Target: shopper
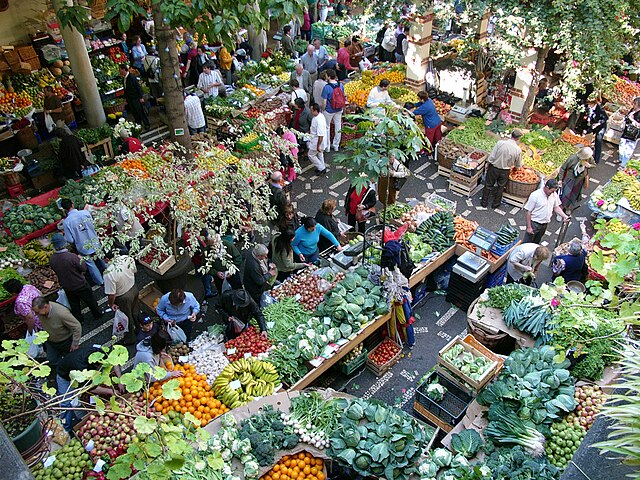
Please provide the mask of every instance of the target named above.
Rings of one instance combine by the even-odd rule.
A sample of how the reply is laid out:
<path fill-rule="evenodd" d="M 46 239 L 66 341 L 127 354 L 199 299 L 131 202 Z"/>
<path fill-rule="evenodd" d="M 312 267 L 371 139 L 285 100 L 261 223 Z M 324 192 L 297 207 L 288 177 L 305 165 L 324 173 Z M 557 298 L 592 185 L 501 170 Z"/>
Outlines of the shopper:
<path fill-rule="evenodd" d="M 386 104 L 390 105 L 394 103 L 389 95 L 388 90 L 390 85 L 390 81 L 386 79 L 380 81 L 379 86 L 372 88 L 368 96 L 366 107 L 371 108 Z"/>
<path fill-rule="evenodd" d="M 351 45 L 351 40 L 346 40 L 343 46 L 338 49 L 337 56 L 337 62 L 343 64 L 348 71 L 356 71 L 359 69 L 351 65 L 350 60 L 350 53 L 349 49 Z"/>
<path fill-rule="evenodd" d="M 410 30 L 408 26 L 402 27 L 399 26 L 400 32 L 396 38 L 396 48 L 394 52 L 395 58 L 396 63 L 405 63 L 405 61 L 408 49 L 408 35 Z"/>
<path fill-rule="evenodd" d="M 42 296 L 33 299 L 32 304 L 33 311 L 38 315 L 40 323 L 44 331 L 48 333 L 48 338 L 44 345 L 48 361 L 51 368 L 55 369 L 62 357 L 78 348 L 82 334 L 82 327 L 80 323 L 73 315 L 70 310 L 58 303 L 54 302 L 50 302 Z"/>
<path fill-rule="evenodd" d="M 274 234 L 271 244 L 272 250 L 272 259 L 277 269 L 277 280 L 281 282 L 285 280 L 297 271 L 308 265 L 300 262 L 295 262 L 294 257 L 294 252 L 292 246 L 292 242 L 295 237 L 295 231 L 288 227 Z"/>
<path fill-rule="evenodd" d="M 184 103 L 185 113 L 185 117 L 190 134 L 193 135 L 197 133 L 202 133 L 206 132 L 206 123 L 200 100 L 195 94 L 185 94 Z"/>
<path fill-rule="evenodd" d="M 275 264 L 269 262 L 268 257 L 268 249 L 265 245 L 257 244 L 251 251 L 247 253 L 242 270 L 242 281 L 245 289 L 257 304 L 260 306 L 263 293 L 269 290 L 275 281 L 277 274 L 277 270 Z"/>
<path fill-rule="evenodd" d="M 66 178 L 76 180 L 82 178 L 82 168 L 87 162 L 85 154 L 83 150 L 84 143 L 74 135 L 66 128 L 55 127 L 54 133 L 60 140 L 58 151 L 58 157 L 61 168 L 62 175 Z"/>
<path fill-rule="evenodd" d="M 318 68 L 321 69 L 329 59 L 329 55 L 325 46 L 324 46 L 319 38 L 315 38 L 312 43 L 314 47 L 314 53 L 317 58 L 318 62 Z"/>
<path fill-rule="evenodd" d="M 131 256 L 125 255 L 121 255 L 112 259 L 104 273 L 104 289 L 109 307 L 114 311 L 119 309 L 123 314 L 127 316 L 129 323 L 129 331 L 124 340 L 124 344 L 134 344 L 136 339 L 136 332 L 140 329 L 139 322 L 140 309 L 139 294 L 139 289 L 136 283 L 135 275 L 137 271 L 135 261 Z"/>
<path fill-rule="evenodd" d="M 143 145 L 141 141 L 131 135 L 131 132 L 126 129 L 122 129 L 120 132 L 120 136 L 122 143 L 120 149 L 120 153 L 124 155 L 131 153 L 136 153 L 143 150 Z"/>
<path fill-rule="evenodd" d="M 133 44 L 131 52 L 132 65 L 139 71 L 141 76 L 144 76 L 145 71 L 144 68 L 144 60 L 148 54 L 146 49 L 140 37 L 136 35 L 133 38 Z"/>
<path fill-rule="evenodd" d="M 204 66 L 211 60 L 206 56 L 205 51 L 203 46 L 196 46 L 196 42 L 192 42 L 187 56 L 187 60 L 184 74 L 187 80 L 187 86 L 196 85 L 200 75 L 204 70 Z"/>
<path fill-rule="evenodd" d="M 147 363 L 151 368 L 158 367 L 165 369 L 167 373 L 163 380 L 184 376 L 184 372 L 179 370 L 174 370 L 171 356 L 166 352 L 171 343 L 171 337 L 164 331 L 159 331 L 138 343 L 136 349 L 136 354 L 134 358 L 134 367 L 141 363 Z"/>
<path fill-rule="evenodd" d="M 43 295 L 35 286 L 28 284 L 23 285 L 22 282 L 16 279 L 9 279 L 3 283 L 3 286 L 8 293 L 16 296 L 14 303 L 14 314 L 26 324 L 28 334 L 42 330 L 39 320 L 32 307 L 32 303 L 33 299 Z"/>
<path fill-rule="evenodd" d="M 379 61 L 384 61 L 384 56 L 382 44 L 387 30 L 389 26 L 388 23 L 384 23 L 380 30 L 376 33 L 375 42 L 377 46 L 376 51 L 377 57 Z"/>
<path fill-rule="evenodd" d="M 327 70 L 328 83 L 324 88 L 322 92 L 322 104 L 327 127 L 327 152 L 330 145 L 335 152 L 339 151 L 341 136 L 343 110 L 346 104 L 346 98 L 343 87 L 338 81 L 335 70 Z M 333 142 L 331 141 L 330 134 L 332 123 L 334 126 L 334 133 Z"/>
<path fill-rule="evenodd" d="M 389 175 L 382 175 L 378 180 L 378 197 L 383 204 L 387 205 L 391 205 L 395 203 L 397 199 L 397 194 L 404 184 L 410 175 L 410 170 L 395 157 L 396 156 L 391 155 L 388 167 Z"/>
<path fill-rule="evenodd" d="M 329 0 L 319 0 L 318 4 L 319 8 L 319 18 L 321 22 L 326 22 L 328 14 L 330 4 Z"/>
<path fill-rule="evenodd" d="M 554 258 L 552 265 L 554 279 L 559 276 L 563 278 L 565 282 L 574 281 L 584 282 L 588 275 L 588 268 L 586 264 L 586 253 L 580 241 L 576 239 L 569 243 L 568 254 L 559 255 Z"/>
<path fill-rule="evenodd" d="M 600 164 L 602 150 L 603 138 L 605 133 L 608 117 L 601 103 L 600 97 L 596 94 L 592 93 L 587 100 L 587 107 L 586 118 L 587 132 L 594 135 L 594 146 L 595 150 L 594 157 L 595 164 Z"/>
<path fill-rule="evenodd" d="M 299 85 L 306 91 L 308 95 L 311 95 L 313 90 L 312 89 L 313 81 L 312 83 L 311 77 L 308 71 L 306 71 L 301 63 L 297 63 L 295 66 L 295 70 L 290 75 L 290 80 L 297 80 Z"/>
<path fill-rule="evenodd" d="M 308 8 L 306 6 L 303 10 L 303 22 L 301 26 L 301 38 L 307 41 L 311 41 L 311 20 Z"/>
<path fill-rule="evenodd" d="M 295 231 L 300 225 L 300 223 L 293 206 L 290 202 L 283 208 L 283 215 L 277 221 L 277 228 L 281 231 L 287 228 L 291 228 Z"/>
<path fill-rule="evenodd" d="M 433 101 L 429 97 L 428 93 L 425 91 L 418 92 L 418 97 L 421 103 L 413 112 L 414 115 L 420 115 L 425 128 L 425 135 L 429 142 L 428 150 L 432 154 L 434 151 L 435 147 L 442 137 L 442 122 Z"/>
<path fill-rule="evenodd" d="M 564 210 L 569 213 L 579 206 L 582 196 L 583 188 L 588 190 L 589 178 L 589 170 L 595 166 L 589 162 L 593 156 L 593 150 L 588 147 L 583 147 L 576 153 L 569 156 L 559 170 L 559 176 L 561 184 L 561 188 L 560 197 Z"/>
<path fill-rule="evenodd" d="M 120 45 L 122 49 L 124 54 L 128 57 L 129 57 L 130 49 L 127 43 L 127 35 L 126 33 L 122 33 L 120 37 L 121 42 L 120 40 L 119 45 Z"/>
<path fill-rule="evenodd" d="M 345 213 L 347 216 L 347 223 L 352 226 L 355 232 L 364 233 L 366 226 L 366 218 L 371 216 L 372 210 L 375 206 L 377 201 L 376 191 L 372 182 L 367 186 L 357 190 L 353 183 L 348 190 L 345 199 Z M 359 220 L 361 218 L 364 220 Z"/>
<path fill-rule="evenodd" d="M 101 272 L 107 267 L 102 258 L 92 258 L 90 257 L 96 255 L 100 248 L 100 242 L 97 235 L 91 214 L 88 210 L 77 210 L 70 199 L 62 198 L 61 203 L 62 209 L 68 213 L 63 223 L 64 235 L 67 242 L 74 244 L 77 252 L 83 256 L 91 278 L 96 285 L 103 285 L 103 280 Z"/>
<path fill-rule="evenodd" d="M 191 236 L 186 231 L 182 239 L 189 248 L 194 241 L 197 245 L 196 249 L 191 258 L 193 266 L 194 266 L 196 275 L 202 282 L 205 296 L 205 300 L 216 296 L 212 288 L 213 276 L 209 271 L 203 271 L 213 242 L 209 234 L 208 230 L 204 229 L 195 238 Z"/>
<path fill-rule="evenodd" d="M 313 117 L 309 108 L 307 107 L 302 99 L 299 98 L 294 101 L 293 109 L 293 113 L 289 127 L 298 132 L 303 133 L 309 133 Z M 299 161 L 308 156 L 308 144 L 304 139 L 302 135 L 296 135 L 299 151 L 298 157 Z"/>
<path fill-rule="evenodd" d="M 317 79 L 318 71 L 318 58 L 315 52 L 315 47 L 310 44 L 307 48 L 307 52 L 301 56 L 299 60 L 303 67 L 309 74 L 311 85 Z"/>
<path fill-rule="evenodd" d="M 121 64 L 119 67 L 119 71 L 120 75 L 123 79 L 124 92 L 124 96 L 127 102 L 127 106 L 128 112 L 132 114 L 137 124 L 143 125 L 144 129 L 149 129 L 150 125 L 147 116 L 144 105 L 145 104 L 144 93 L 138 80 L 134 75 L 130 74 L 129 66 L 125 64 Z"/>
<path fill-rule="evenodd" d="M 351 44 L 348 46 L 345 45 L 349 53 L 349 62 L 351 69 L 359 68 L 359 63 L 363 60 L 364 56 L 364 49 L 360 42 L 360 38 L 357 36 L 353 36 L 351 39 Z"/>
<path fill-rule="evenodd" d="M 384 62 L 395 62 L 395 52 L 397 45 L 397 41 L 395 33 L 395 29 L 394 25 L 389 25 L 387 29 L 385 30 L 383 39 L 381 45 L 381 50 L 382 58 L 379 59 Z"/>
<path fill-rule="evenodd" d="M 487 209 L 490 198 L 493 197 L 492 208 L 498 208 L 502 201 L 502 197 L 504 190 L 509 178 L 510 172 L 513 167 L 520 168 L 522 165 L 522 151 L 517 142 L 522 135 L 520 130 L 514 129 L 511 134 L 511 138 L 498 141 L 494 147 L 485 164 L 486 178 L 481 201 L 481 206 Z"/>
<path fill-rule="evenodd" d="M 549 222 L 553 213 L 558 214 L 566 223 L 570 220 L 569 216 L 565 214 L 561 207 L 561 202 L 557 193 L 558 183 L 555 179 L 549 179 L 542 188 L 535 191 L 530 195 L 524 207 L 526 211 L 526 231 L 524 236 L 523 243 L 540 243 L 546 231 Z"/>
<path fill-rule="evenodd" d="M 179 326 L 184 332 L 188 343 L 191 339 L 193 325 L 200 310 L 200 305 L 193 294 L 178 288 L 175 288 L 161 297 L 155 311 L 161 319 L 171 326 Z"/>
<path fill-rule="evenodd" d="M 340 252 L 342 248 L 334 235 L 321 225 L 318 225 L 315 219 L 311 217 L 304 217 L 302 224 L 295 232 L 295 236 L 291 246 L 302 262 L 309 263 L 315 263 L 319 257 L 319 249 L 318 245 L 320 237 L 322 236 L 329 240 Z"/>
<path fill-rule="evenodd" d="M 288 201 L 287 196 L 284 191 L 282 183 L 283 177 L 282 172 L 278 171 L 273 171 L 270 175 L 269 190 L 270 188 L 270 195 L 269 199 L 271 208 L 275 210 L 278 218 L 284 214 L 284 208 Z"/>
<path fill-rule="evenodd" d="M 342 235 L 339 229 L 338 222 L 334 214 L 337 204 L 336 199 L 325 199 L 320 208 L 316 213 L 315 218 L 316 222 L 321 225 L 337 239 L 341 237 Z M 320 251 L 326 250 L 332 246 L 332 243 L 326 237 L 321 237 L 319 240 L 318 247 Z"/>
<path fill-rule="evenodd" d="M 98 305 L 92 290 L 85 277 L 87 270 L 87 266 L 81 256 L 69 252 L 67 248 L 67 242 L 62 234 L 57 233 L 52 236 L 51 242 L 56 252 L 50 258 L 49 262 L 57 277 L 60 285 L 64 291 L 69 302 L 73 314 L 77 319 L 82 319 L 82 302 L 89 308 L 95 320 L 102 318 L 103 312 Z"/>
<path fill-rule="evenodd" d="M 291 26 L 286 24 L 283 28 L 283 33 L 281 43 L 283 52 L 286 57 L 291 58 L 295 58 L 296 54 L 294 46 L 294 41 L 291 35 Z"/>
<path fill-rule="evenodd" d="M 636 148 L 637 142 L 640 137 L 640 97 L 635 97 L 630 112 L 625 116 L 624 123 L 624 127 L 619 146 L 619 158 L 615 163 L 621 164 L 622 168 L 626 168 L 627 163 L 633 154 Z"/>
<path fill-rule="evenodd" d="M 222 261 L 221 256 L 215 259 L 212 265 L 213 280 L 219 294 L 222 294 L 224 280 L 233 277 L 241 278 L 239 274 L 241 270 L 244 259 L 240 250 L 236 244 L 235 238 L 230 232 L 221 237 L 222 246 L 229 260 L 226 264 Z"/>
<path fill-rule="evenodd" d="M 327 84 L 327 71 L 319 72 L 318 77 L 313 84 L 312 89 L 312 101 L 319 104 L 322 107 L 323 102 L 322 95 L 324 88 Z"/>
<path fill-rule="evenodd" d="M 220 306 L 225 320 L 226 325 L 225 334 L 225 340 L 230 340 L 235 338 L 241 333 L 249 327 L 251 319 L 255 319 L 259 326 L 263 340 L 267 338 L 267 331 L 264 317 L 258 305 L 247 292 L 241 288 L 227 290 L 222 296 Z M 237 319 L 244 327 L 235 325 Z"/>
<path fill-rule="evenodd" d="M 326 167 L 324 159 L 324 152 L 328 147 L 329 143 L 328 138 L 328 130 L 325 117 L 320 112 L 320 106 L 316 103 L 311 104 L 312 121 L 310 131 L 311 138 L 309 141 L 309 147 L 308 156 L 310 161 L 315 167 L 315 174 L 322 175 L 326 173 Z"/>
<path fill-rule="evenodd" d="M 549 249 L 536 243 L 524 243 L 514 248 L 510 254 L 507 261 L 507 283 L 522 283 L 530 285 L 538 270 L 541 263 L 550 257 L 550 253 Z"/>
<path fill-rule="evenodd" d="M 204 98 L 215 97 L 219 96 L 219 90 L 223 85 L 223 80 L 219 71 L 214 67 L 213 63 L 210 62 L 204 65 L 203 70 L 198 79 L 197 84 L 197 88 L 201 90 L 204 94 Z"/>
<path fill-rule="evenodd" d="M 224 45 L 217 51 L 217 57 L 219 62 L 220 72 L 225 84 L 230 85 L 233 83 L 232 71 L 233 67 L 233 58 Z"/>
<path fill-rule="evenodd" d="M 299 83 L 297 79 L 291 79 L 289 83 L 292 92 L 291 95 L 290 106 L 294 103 L 297 98 L 299 98 L 303 100 L 305 104 L 308 104 L 309 97 L 306 91 L 302 88 L 301 88 Z"/>

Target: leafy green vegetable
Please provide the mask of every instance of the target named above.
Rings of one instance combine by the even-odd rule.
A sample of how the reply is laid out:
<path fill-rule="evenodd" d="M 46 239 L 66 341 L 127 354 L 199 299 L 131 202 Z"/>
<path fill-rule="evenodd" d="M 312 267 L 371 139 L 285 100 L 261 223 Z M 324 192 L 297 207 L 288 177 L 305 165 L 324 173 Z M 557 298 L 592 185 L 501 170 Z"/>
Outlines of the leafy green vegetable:
<path fill-rule="evenodd" d="M 521 420 L 511 411 L 507 410 L 503 404 L 499 403 L 493 403 L 489 410 L 489 423 L 483 433 L 494 441 L 501 444 L 514 444 L 523 446 L 532 456 L 537 457 L 542 456 L 545 452 L 544 446 L 545 438 L 535 427 L 533 423 Z"/>
<path fill-rule="evenodd" d="M 451 448 L 456 452 L 463 455 L 467 458 L 473 458 L 482 446 L 483 442 L 482 438 L 476 430 L 470 429 L 466 429 L 458 433 L 452 435 L 451 444 Z"/>
<path fill-rule="evenodd" d="M 300 440 L 299 436 L 295 434 L 291 426 L 286 426 L 282 420 L 282 415 L 280 411 L 274 410 L 272 406 L 266 405 L 261 414 L 256 414 L 242 421 L 240 425 L 239 434 L 240 439 L 249 439 L 253 452 L 261 466 L 268 466 L 273 465 L 275 452 L 276 450 L 285 449 L 291 449 L 297 445 Z"/>
<path fill-rule="evenodd" d="M 487 305 L 490 307 L 505 310 L 512 302 L 520 300 L 528 296 L 537 295 L 537 290 L 522 284 L 508 284 L 491 288 L 487 291 L 488 297 Z"/>
<path fill-rule="evenodd" d="M 545 457 L 533 458 L 525 452 L 524 448 L 520 446 L 513 447 L 504 447 L 493 449 L 485 459 L 484 466 L 488 468 L 491 473 L 490 477 L 494 480 L 554 480 L 559 479 L 561 471 L 556 467 L 550 464 Z"/>
<path fill-rule="evenodd" d="M 453 455 L 447 450 L 442 448 L 438 448 L 433 451 L 431 455 L 431 459 L 437 466 L 442 467 L 446 467 L 450 465 L 453 458 Z"/>

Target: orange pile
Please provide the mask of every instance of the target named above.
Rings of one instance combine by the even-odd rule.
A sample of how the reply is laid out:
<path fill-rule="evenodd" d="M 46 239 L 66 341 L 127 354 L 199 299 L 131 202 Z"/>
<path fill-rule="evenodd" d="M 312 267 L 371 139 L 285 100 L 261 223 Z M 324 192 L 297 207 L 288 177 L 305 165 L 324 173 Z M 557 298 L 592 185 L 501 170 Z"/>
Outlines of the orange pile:
<path fill-rule="evenodd" d="M 184 414 L 188 412 L 194 415 L 197 419 L 201 421 L 201 426 L 205 426 L 213 419 L 230 410 L 221 401 L 215 398 L 214 393 L 206 380 L 206 376 L 197 374 L 194 366 L 189 364 L 178 365 L 173 369 L 184 372 L 184 377 L 177 377 L 179 384 L 178 390 L 182 393 L 182 397 L 176 400 L 167 400 L 162 395 L 162 386 L 164 382 L 157 382 L 152 385 L 149 390 L 149 397 L 155 399 L 154 407 L 156 411 L 160 413 L 165 414 L 173 410 Z M 169 364 L 168 368 L 172 368 Z"/>
<path fill-rule="evenodd" d="M 523 183 L 538 183 L 540 180 L 538 174 L 533 169 L 529 168 L 512 168 L 509 177 L 511 180 Z"/>
<path fill-rule="evenodd" d="M 150 176 L 145 166 L 141 161 L 133 159 L 126 159 L 119 163 L 119 166 L 125 170 L 130 174 L 135 177 L 140 178 L 149 178 Z"/>
<path fill-rule="evenodd" d="M 261 480 L 325 480 L 326 476 L 323 472 L 323 460 L 312 456 L 311 454 L 304 452 L 293 455 L 286 455 L 267 473 L 261 477 Z"/>
<path fill-rule="evenodd" d="M 566 130 L 562 133 L 561 139 L 573 145 L 579 144 L 588 145 L 591 143 L 586 140 L 586 137 L 581 136 L 570 132 Z"/>

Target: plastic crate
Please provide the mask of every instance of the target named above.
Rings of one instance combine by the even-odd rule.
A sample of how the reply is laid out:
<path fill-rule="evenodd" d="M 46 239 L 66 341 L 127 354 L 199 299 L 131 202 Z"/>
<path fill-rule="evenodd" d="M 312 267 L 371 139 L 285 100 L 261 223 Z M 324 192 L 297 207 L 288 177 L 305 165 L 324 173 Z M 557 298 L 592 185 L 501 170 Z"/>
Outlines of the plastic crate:
<path fill-rule="evenodd" d="M 427 378 L 417 389 L 414 400 L 414 410 L 418 412 L 431 421 L 445 430 L 449 430 L 459 423 L 462 419 L 469 405 L 473 401 L 473 396 L 462 388 L 463 387 L 434 371 Z M 428 397 L 426 393 L 427 386 L 437 377 L 439 384 L 446 388 L 446 392 L 442 400 L 438 402 Z M 433 417 L 434 417 L 441 422 L 434 421 Z"/>
<path fill-rule="evenodd" d="M 457 202 L 449 200 L 435 193 L 433 193 L 425 200 L 425 204 L 430 208 L 437 210 L 443 210 L 455 213 L 457 206 Z"/>
<path fill-rule="evenodd" d="M 342 373 L 348 376 L 352 374 L 366 363 L 368 352 L 365 348 L 362 352 L 358 357 L 347 363 L 340 364 L 340 369 Z"/>
<path fill-rule="evenodd" d="M 507 271 L 506 264 L 498 270 L 492 274 L 488 275 L 485 284 L 485 289 L 491 288 L 505 284 L 506 280 L 506 275 Z"/>
<path fill-rule="evenodd" d="M 518 240 L 517 236 L 510 244 L 506 245 L 501 245 L 495 244 L 491 247 L 490 252 L 500 256 L 504 255 L 505 253 L 511 249 Z"/>
<path fill-rule="evenodd" d="M 383 375 L 393 367 L 399 360 L 402 353 L 402 348 L 394 341 L 389 338 L 386 338 L 367 355 L 366 360 L 366 367 L 374 374 L 379 377 Z M 392 342 L 399 346 L 399 352 L 384 365 L 379 365 L 372 361 L 370 357 L 384 342 Z"/>

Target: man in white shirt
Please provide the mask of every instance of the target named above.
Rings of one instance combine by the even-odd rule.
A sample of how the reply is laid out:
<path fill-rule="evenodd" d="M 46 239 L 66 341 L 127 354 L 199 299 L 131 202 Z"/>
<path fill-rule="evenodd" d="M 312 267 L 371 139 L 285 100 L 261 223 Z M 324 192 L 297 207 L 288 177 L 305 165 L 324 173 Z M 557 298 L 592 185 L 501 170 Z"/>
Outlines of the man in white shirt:
<path fill-rule="evenodd" d="M 193 95 L 186 95 L 184 101 L 186 119 L 189 131 L 191 135 L 198 133 L 204 133 L 206 130 L 206 124 L 200 100 L 195 94 Z"/>
<path fill-rule="evenodd" d="M 527 228 L 524 236 L 523 243 L 533 243 L 540 244 L 552 215 L 555 211 L 566 223 L 570 220 L 569 216 L 565 214 L 561 207 L 561 202 L 557 193 L 558 183 L 555 179 L 549 179 L 542 188 L 535 191 L 530 195 L 524 207 L 526 211 L 526 224 Z"/>
<path fill-rule="evenodd" d="M 311 112 L 313 117 L 310 129 L 311 138 L 309 142 L 309 148 L 308 157 L 310 161 L 316 168 L 314 173 L 322 175 L 326 172 L 326 166 L 324 160 L 324 151 L 328 146 L 328 137 L 327 126 L 325 117 L 321 114 L 319 105 L 316 103 L 311 104 Z"/>
<path fill-rule="evenodd" d="M 541 263 L 550 257 L 550 252 L 548 248 L 534 243 L 524 243 L 514 248 L 510 254 L 507 261 L 507 283 L 523 283 L 530 285 L 534 276 L 535 276 Z M 530 272 L 532 276 L 526 274 Z"/>
<path fill-rule="evenodd" d="M 382 104 L 393 104 L 393 101 L 389 95 L 388 90 L 390 83 L 388 79 L 384 79 L 380 81 L 379 86 L 373 88 L 370 92 L 368 97 L 366 107 L 371 108 L 376 107 Z"/>
<path fill-rule="evenodd" d="M 197 87 L 204 93 L 205 98 L 214 97 L 218 97 L 218 88 L 224 84 L 220 73 L 216 68 L 214 71 L 212 63 L 208 63 L 203 66 L 203 71 L 199 77 Z"/>

